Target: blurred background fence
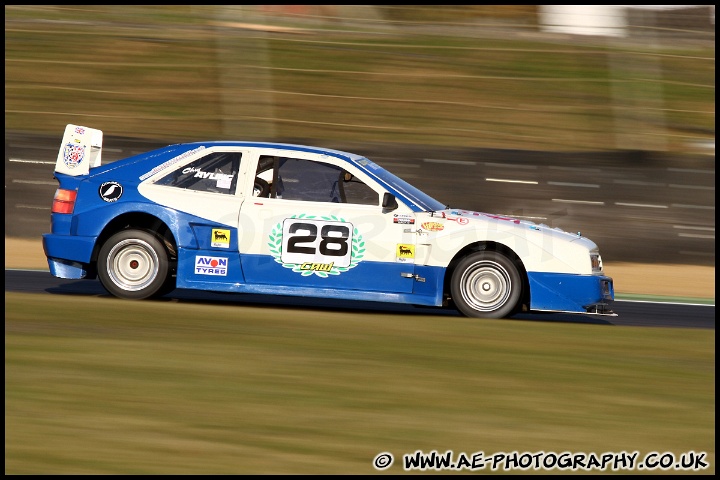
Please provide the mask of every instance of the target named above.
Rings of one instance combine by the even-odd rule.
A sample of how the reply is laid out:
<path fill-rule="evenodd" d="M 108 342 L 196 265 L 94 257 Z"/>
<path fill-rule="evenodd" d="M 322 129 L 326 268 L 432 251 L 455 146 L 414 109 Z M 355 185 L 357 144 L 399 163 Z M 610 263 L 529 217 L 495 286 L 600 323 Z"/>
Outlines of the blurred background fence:
<path fill-rule="evenodd" d="M 560 11 L 552 6 L 510 5 L 429 6 L 275 5 L 261 6 L 5 5 L 5 129 L 59 135 L 67 123 L 86 124 L 113 135 L 173 141 L 212 139 L 275 140 L 337 145 L 359 142 L 387 142 L 428 145 L 557 151 L 637 150 L 680 153 L 715 152 L 715 39 L 714 6 L 692 6 L 680 9 L 627 7 L 569 6 Z"/>

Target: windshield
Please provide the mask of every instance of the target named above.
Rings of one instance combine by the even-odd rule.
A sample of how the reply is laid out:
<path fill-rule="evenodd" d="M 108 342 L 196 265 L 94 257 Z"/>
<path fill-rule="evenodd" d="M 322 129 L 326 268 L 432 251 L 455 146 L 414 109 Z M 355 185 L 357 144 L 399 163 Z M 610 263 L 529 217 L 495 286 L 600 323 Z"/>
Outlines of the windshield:
<path fill-rule="evenodd" d="M 373 175 L 390 189 L 395 191 L 401 199 L 404 199 L 410 202 L 410 208 L 415 211 L 436 211 L 445 209 L 444 204 L 436 200 L 422 191 L 402 179 L 379 166 L 365 157 L 357 161 L 357 163 L 365 168 L 367 173 Z"/>

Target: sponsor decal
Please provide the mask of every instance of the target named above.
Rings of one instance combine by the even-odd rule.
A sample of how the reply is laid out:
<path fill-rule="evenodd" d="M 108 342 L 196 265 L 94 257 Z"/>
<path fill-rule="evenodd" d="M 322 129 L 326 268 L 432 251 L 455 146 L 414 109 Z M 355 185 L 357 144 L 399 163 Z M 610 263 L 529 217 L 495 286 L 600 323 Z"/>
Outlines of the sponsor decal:
<path fill-rule="evenodd" d="M 415 223 L 415 219 L 410 215 L 398 214 L 394 214 L 393 222 L 397 224 L 413 224 Z"/>
<path fill-rule="evenodd" d="M 101 185 L 98 190 L 99 196 L 106 202 L 115 202 L 121 197 L 123 193 L 123 189 L 122 185 L 114 181 L 109 181 L 111 182 L 106 182 Z"/>
<path fill-rule="evenodd" d="M 75 126 L 74 131 L 74 133 L 81 135 L 84 135 L 86 130 L 85 129 L 84 127 L 79 126 Z"/>
<path fill-rule="evenodd" d="M 72 143 L 67 143 L 64 148 L 63 153 L 63 160 L 65 165 L 70 169 L 75 168 L 82 162 L 85 156 L 85 145 L 76 145 Z"/>
<path fill-rule="evenodd" d="M 146 173 L 139 177 L 140 180 L 144 180 L 164 169 L 205 149 L 204 145 L 196 148 L 174 157 L 167 161 L 155 167 L 150 171 Z"/>
<path fill-rule="evenodd" d="M 303 276 L 317 275 L 323 279 L 331 275 L 339 275 L 357 266 L 365 255 L 365 243 L 358 229 L 353 224 L 335 216 L 316 216 L 301 214 L 285 219 L 273 228 L 269 236 L 268 247 L 273 258 L 284 267 Z"/>
<path fill-rule="evenodd" d="M 444 229 L 444 225 L 442 223 L 436 222 L 424 222 L 421 226 L 422 229 L 430 231 L 441 231 Z"/>
<path fill-rule="evenodd" d="M 415 254 L 415 245 L 411 244 L 397 244 L 396 251 L 396 258 L 397 262 L 410 263 L 414 262 Z"/>
<path fill-rule="evenodd" d="M 196 256 L 195 261 L 195 274 L 202 275 L 223 276 L 227 276 L 228 266 L 228 259 L 224 257 Z"/>
<path fill-rule="evenodd" d="M 469 219 L 462 217 L 447 217 L 447 220 L 454 221 L 461 225 L 465 225 L 469 223 Z"/>
<path fill-rule="evenodd" d="M 216 180 L 219 184 L 222 182 L 226 182 L 229 186 L 235 174 L 227 174 L 215 172 L 206 172 L 197 167 L 187 167 L 181 171 L 184 174 L 195 173 L 192 177 L 197 178 Z"/>
<path fill-rule="evenodd" d="M 308 271 L 312 271 L 329 272 L 333 270 L 334 263 L 316 263 L 306 262 L 300 265 L 300 270 Z"/>
<path fill-rule="evenodd" d="M 229 248 L 230 242 L 230 230 L 224 229 L 212 229 L 211 238 L 211 246 L 219 248 Z"/>

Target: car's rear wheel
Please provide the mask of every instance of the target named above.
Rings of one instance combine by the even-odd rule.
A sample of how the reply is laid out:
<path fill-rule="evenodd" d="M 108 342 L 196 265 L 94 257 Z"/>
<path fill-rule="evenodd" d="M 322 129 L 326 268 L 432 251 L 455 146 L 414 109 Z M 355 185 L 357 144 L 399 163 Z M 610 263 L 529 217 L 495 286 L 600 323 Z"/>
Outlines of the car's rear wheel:
<path fill-rule="evenodd" d="M 154 235 L 146 231 L 130 229 L 122 231 L 109 238 L 100 249 L 98 260 L 98 276 L 105 289 L 111 294 L 120 298 L 133 299 L 142 299 L 162 295 L 168 289 L 169 263 L 168 254 L 161 241 Z"/>
<path fill-rule="evenodd" d="M 516 312 L 521 299 L 522 289 L 522 283 L 520 274 L 514 262 L 501 253 L 492 251 L 481 251 L 469 255 L 460 261 L 455 269 L 451 279 L 451 297 L 458 310 L 463 314 L 470 317 L 487 318 L 501 318 L 509 316 Z"/>

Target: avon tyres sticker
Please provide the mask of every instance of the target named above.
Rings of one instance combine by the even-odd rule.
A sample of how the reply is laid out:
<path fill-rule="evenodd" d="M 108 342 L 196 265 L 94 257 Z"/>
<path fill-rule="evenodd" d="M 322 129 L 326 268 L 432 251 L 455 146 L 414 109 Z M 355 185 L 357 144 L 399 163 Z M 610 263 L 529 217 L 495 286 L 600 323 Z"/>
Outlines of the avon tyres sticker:
<path fill-rule="evenodd" d="M 221 257 L 201 256 L 196 256 L 195 261 L 195 274 L 202 275 L 227 276 L 228 266 L 228 258 Z"/>
<path fill-rule="evenodd" d="M 355 267 L 364 256 L 365 244 L 358 230 L 353 224 L 335 216 L 308 216 L 303 214 L 289 218 L 277 224 L 270 233 L 268 246 L 276 262 L 304 276 L 315 275 L 325 278 L 329 275 L 338 275 Z"/>

